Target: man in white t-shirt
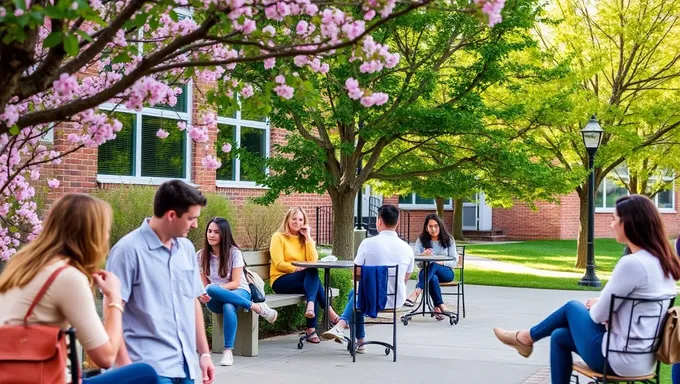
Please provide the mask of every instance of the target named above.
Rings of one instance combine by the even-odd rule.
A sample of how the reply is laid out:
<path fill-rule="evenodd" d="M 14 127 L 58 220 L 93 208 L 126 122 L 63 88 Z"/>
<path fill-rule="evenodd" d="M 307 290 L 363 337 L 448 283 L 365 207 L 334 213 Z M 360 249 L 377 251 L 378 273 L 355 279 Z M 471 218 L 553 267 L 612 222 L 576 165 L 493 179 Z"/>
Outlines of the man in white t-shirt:
<path fill-rule="evenodd" d="M 396 307 L 400 307 L 404 304 L 406 297 L 406 283 L 409 279 L 414 269 L 414 252 L 410 245 L 399 238 L 395 230 L 399 220 L 399 209 L 392 205 L 382 205 L 378 211 L 377 228 L 379 232 L 377 236 L 365 239 L 359 246 L 354 263 L 358 265 L 373 266 L 390 266 L 399 265 L 396 288 L 394 284 L 394 269 L 390 270 L 387 291 L 388 296 L 385 308 L 393 308 L 396 300 Z M 336 339 L 344 342 L 344 329 L 352 318 L 354 291 L 352 290 L 349 295 L 349 300 L 337 324 L 329 330 L 323 333 L 322 337 L 326 339 Z M 356 324 L 356 337 L 359 346 L 356 353 L 365 353 L 366 349 L 362 343 L 365 337 L 364 316 L 359 313 Z M 391 296 L 396 292 L 396 296 Z"/>

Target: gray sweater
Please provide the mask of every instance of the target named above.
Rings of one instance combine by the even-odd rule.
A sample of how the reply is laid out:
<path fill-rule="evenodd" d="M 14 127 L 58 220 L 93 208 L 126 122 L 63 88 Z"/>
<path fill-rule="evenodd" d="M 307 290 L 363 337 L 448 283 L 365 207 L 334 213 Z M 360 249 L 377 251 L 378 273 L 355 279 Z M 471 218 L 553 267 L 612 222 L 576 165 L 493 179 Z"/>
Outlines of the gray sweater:
<path fill-rule="evenodd" d="M 602 291 L 599 300 L 590 310 L 590 318 L 597 323 L 605 323 L 608 319 L 612 294 L 623 297 L 650 298 L 673 297 L 676 292 L 676 284 L 675 280 L 664 275 L 659 259 L 643 249 L 635 253 L 624 256 L 617 263 L 610 279 Z M 639 355 L 616 353 L 610 353 L 609 362 L 616 374 L 624 376 L 641 376 L 651 373 L 654 369 L 656 360 L 654 354 L 643 354 Z M 626 335 L 629 331 L 628 326 L 633 309 L 631 301 L 622 302 L 617 299 L 612 322 L 608 327 L 611 334 L 610 349 L 623 350 L 625 346 Z M 642 304 L 635 307 L 634 316 L 630 329 L 630 337 L 647 338 L 654 337 L 657 320 L 643 317 L 658 314 L 658 306 Z M 643 350 L 651 345 L 649 341 L 631 341 L 628 346 L 629 351 Z M 602 354 L 606 353 L 606 333 L 602 343 Z M 662 310 L 666 313 L 669 302 L 667 302 Z"/>
<path fill-rule="evenodd" d="M 432 241 L 433 255 L 441 255 L 450 257 L 453 260 L 444 262 L 444 265 L 450 268 L 455 268 L 458 262 L 458 256 L 454 239 L 452 237 L 451 242 L 451 246 L 446 248 L 442 247 L 439 241 Z M 419 238 L 418 238 L 415 244 L 415 254 L 421 254 L 424 252 L 424 248 Z"/>

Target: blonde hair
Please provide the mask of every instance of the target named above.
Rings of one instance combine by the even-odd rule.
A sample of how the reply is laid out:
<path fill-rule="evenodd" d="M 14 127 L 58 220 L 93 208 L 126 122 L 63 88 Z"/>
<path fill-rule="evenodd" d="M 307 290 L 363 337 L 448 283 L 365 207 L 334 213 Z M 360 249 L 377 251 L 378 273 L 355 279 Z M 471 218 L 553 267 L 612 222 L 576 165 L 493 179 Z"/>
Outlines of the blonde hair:
<path fill-rule="evenodd" d="M 0 294 L 12 289 L 23 287 L 33 280 L 38 272 L 58 258 L 63 258 L 88 277 L 90 284 L 94 284 L 91 274 L 101 268 L 109 250 L 109 234 L 112 217 L 112 211 L 109 204 L 97 198 L 84 194 L 67 194 L 58 200 L 52 208 L 38 237 L 26 245 L 15 255 L 11 258 L 0 277 Z"/>
<path fill-rule="evenodd" d="M 291 235 L 290 228 L 288 224 L 289 220 L 294 214 L 298 212 L 302 213 L 303 217 L 303 224 L 306 225 L 309 223 L 308 217 L 304 210 L 300 207 L 293 207 L 289 208 L 282 222 L 277 231 L 284 234 Z M 305 236 L 298 232 L 298 238 L 302 246 L 306 245 L 305 244 L 306 240 Z"/>

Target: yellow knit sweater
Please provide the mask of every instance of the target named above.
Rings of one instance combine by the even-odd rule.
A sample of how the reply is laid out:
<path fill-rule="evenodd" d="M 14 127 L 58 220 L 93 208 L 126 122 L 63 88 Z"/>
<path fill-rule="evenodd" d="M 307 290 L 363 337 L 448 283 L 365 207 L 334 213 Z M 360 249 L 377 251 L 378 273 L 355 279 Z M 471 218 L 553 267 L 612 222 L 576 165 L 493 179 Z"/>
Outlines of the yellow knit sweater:
<path fill-rule="evenodd" d="M 278 232 L 272 236 L 270 247 L 271 264 L 270 267 L 270 284 L 273 284 L 279 276 L 295 272 L 295 267 L 291 263 L 297 261 L 308 261 L 312 262 L 318 260 L 318 254 L 314 242 L 307 241 L 303 247 L 297 236 L 293 236 Z"/>

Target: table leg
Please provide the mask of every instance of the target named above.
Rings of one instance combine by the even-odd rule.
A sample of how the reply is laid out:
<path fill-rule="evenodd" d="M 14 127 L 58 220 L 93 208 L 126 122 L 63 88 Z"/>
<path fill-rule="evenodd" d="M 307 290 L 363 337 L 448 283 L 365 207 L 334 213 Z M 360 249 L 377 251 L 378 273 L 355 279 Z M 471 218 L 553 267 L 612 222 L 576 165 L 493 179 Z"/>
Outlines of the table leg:
<path fill-rule="evenodd" d="M 429 314 L 434 317 L 437 313 L 434 312 L 435 307 L 429 293 L 429 277 L 430 261 L 423 261 L 424 286 L 423 287 L 422 292 L 423 297 L 421 301 L 412 311 L 407 314 L 402 316 L 401 321 L 406 326 L 413 316 Z M 450 325 L 452 325 L 458 322 L 458 318 L 454 314 L 447 312 L 441 312 L 440 314 L 449 318 Z"/>
<path fill-rule="evenodd" d="M 326 303 L 324 309 L 323 326 L 324 328 L 322 332 L 328 331 L 331 327 L 330 314 L 329 315 L 331 304 L 331 298 L 330 275 L 330 268 L 324 268 L 324 287 L 326 295 Z"/>

